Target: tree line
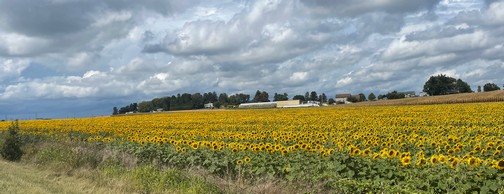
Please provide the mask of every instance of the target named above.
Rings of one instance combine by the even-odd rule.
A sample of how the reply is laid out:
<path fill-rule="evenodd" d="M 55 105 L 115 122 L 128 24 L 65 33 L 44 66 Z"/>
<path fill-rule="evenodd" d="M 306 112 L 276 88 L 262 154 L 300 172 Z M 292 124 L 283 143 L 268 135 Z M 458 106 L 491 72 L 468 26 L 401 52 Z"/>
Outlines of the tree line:
<path fill-rule="evenodd" d="M 218 94 L 214 91 L 201 94 L 202 93 L 196 93 L 192 94 L 186 93 L 163 97 L 137 103 L 132 103 L 123 107 L 118 108 L 113 106 L 113 115 L 124 114 L 132 112 L 139 112 L 168 111 L 183 110 L 200 109 L 205 108 L 205 104 L 211 104 L 211 107 L 219 108 L 224 107 L 235 107 L 242 103 L 261 102 L 270 102 L 270 97 L 268 93 L 269 92 L 257 90 L 253 98 L 249 94 L 239 93 L 230 96 L 225 93 Z M 325 104 L 328 101 L 325 92 L 319 95 L 314 90 L 310 93 L 308 92 L 304 95 L 298 95 L 294 96 L 293 100 L 299 99 L 303 102 L 312 101 L 317 101 Z M 275 93 L 273 97 L 273 101 L 282 101 L 289 100 L 289 97 L 287 93 Z"/>
<path fill-rule="evenodd" d="M 135 112 L 169 111 L 180 110 L 200 109 L 205 108 L 205 104 L 209 104 L 213 107 L 217 108 L 226 107 L 235 107 L 242 103 L 259 102 L 270 102 L 269 92 L 257 90 L 253 98 L 248 94 L 241 93 L 230 95 L 223 93 L 218 94 L 214 91 L 205 93 L 196 93 L 192 94 L 186 93 L 153 99 L 149 101 L 143 101 L 139 103 L 132 103 L 121 108 L 113 107 L 113 115 Z M 469 84 L 460 79 L 456 79 L 440 73 L 439 75 L 430 77 L 425 83 L 422 91 L 431 96 L 473 92 Z M 367 97 L 362 93 L 347 98 L 347 101 L 354 102 L 370 101 L 386 99 L 398 99 L 405 98 L 407 94 L 395 91 L 384 94 L 379 94 L 377 97 L 374 93 L 370 93 Z M 337 102 L 332 98 L 328 98 L 325 93 L 319 94 L 315 91 L 307 92 L 303 95 L 299 94 L 292 97 L 293 100 L 299 100 L 302 102 L 315 102 L 333 104 L 342 102 Z M 288 93 L 274 93 L 273 97 L 273 101 L 282 101 L 289 100 Z M 493 83 L 486 83 L 483 87 L 483 91 L 487 91 L 500 90 L 500 87 Z M 481 92 L 481 86 L 478 86 L 477 92 Z"/>

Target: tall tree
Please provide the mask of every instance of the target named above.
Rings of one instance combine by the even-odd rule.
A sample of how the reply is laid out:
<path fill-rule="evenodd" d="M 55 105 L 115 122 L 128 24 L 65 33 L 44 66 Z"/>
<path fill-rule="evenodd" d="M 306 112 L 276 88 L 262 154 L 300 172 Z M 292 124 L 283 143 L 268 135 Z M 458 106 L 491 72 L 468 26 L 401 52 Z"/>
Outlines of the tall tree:
<path fill-rule="evenodd" d="M 262 92 L 258 90 L 257 90 L 253 101 L 256 102 L 269 102 L 269 95 L 266 91 L 262 91 Z"/>
<path fill-rule="evenodd" d="M 117 107 L 113 107 L 113 111 L 112 115 L 116 115 L 120 113 L 118 113 L 118 108 Z"/>
<path fill-rule="evenodd" d="M 152 101 L 143 101 L 138 104 L 138 112 L 149 112 L 153 110 L 153 105 Z"/>
<path fill-rule="evenodd" d="M 313 90 L 310 94 L 310 100 L 313 101 L 318 101 L 318 96 L 316 92 L 314 91 Z"/>
<path fill-rule="evenodd" d="M 372 101 L 376 100 L 376 97 L 374 93 L 370 93 L 368 96 L 368 100 Z"/>
<path fill-rule="evenodd" d="M 199 109 L 204 108 L 204 103 L 203 96 L 199 93 L 195 93 L 191 95 L 191 98 L 193 102 L 193 108 L 195 109 Z"/>
<path fill-rule="evenodd" d="M 477 90 L 478 94 L 480 92 L 482 92 L 481 87 L 482 86 L 478 86 Z"/>
<path fill-rule="evenodd" d="M 460 79 L 457 79 L 456 86 L 456 90 L 457 88 L 458 92 L 463 93 L 469 93 L 473 92 L 470 87 L 469 84 L 468 84 Z"/>
<path fill-rule="evenodd" d="M 500 90 L 500 89 L 496 84 L 492 83 L 486 83 L 483 87 L 483 91 L 487 92 L 489 91 Z"/>
<path fill-rule="evenodd" d="M 310 93 L 308 92 L 306 92 L 304 97 L 305 99 L 305 101 L 309 101 L 310 99 Z"/>
<path fill-rule="evenodd" d="M 275 93 L 274 96 L 274 101 L 283 101 L 288 100 L 288 94 L 286 93 L 281 94 Z"/>
<path fill-rule="evenodd" d="M 333 98 L 329 98 L 328 103 L 329 104 L 331 105 L 335 103 L 336 102 Z"/>
<path fill-rule="evenodd" d="M 324 103 L 328 102 L 328 101 L 327 97 L 325 93 L 322 93 L 321 99 L 322 103 Z"/>
<path fill-rule="evenodd" d="M 219 101 L 220 105 L 225 106 L 228 104 L 229 97 L 228 96 L 226 93 L 221 93 L 219 96 Z"/>
<path fill-rule="evenodd" d="M 440 74 L 436 76 L 431 76 L 428 81 L 424 84 L 424 89 L 422 90 L 432 96 L 437 95 L 444 95 L 452 93 L 456 93 L 456 84 L 457 80 L 455 78 L 449 77 L 443 74 Z"/>
<path fill-rule="evenodd" d="M 295 95 L 293 98 L 293 100 L 300 100 L 301 102 L 305 102 L 306 100 L 304 96 L 302 95 Z"/>
<path fill-rule="evenodd" d="M 362 93 L 360 93 L 359 96 L 359 101 L 362 101 L 360 102 L 365 101 L 366 101 L 366 96 Z"/>

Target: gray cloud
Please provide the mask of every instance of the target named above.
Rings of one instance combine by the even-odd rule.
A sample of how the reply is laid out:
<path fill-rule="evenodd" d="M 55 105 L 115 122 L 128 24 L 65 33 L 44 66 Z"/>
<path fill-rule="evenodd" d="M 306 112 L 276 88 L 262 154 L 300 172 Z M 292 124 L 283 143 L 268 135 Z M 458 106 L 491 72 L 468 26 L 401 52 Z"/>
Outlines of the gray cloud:
<path fill-rule="evenodd" d="M 378 1 L 370 0 L 364 0 L 356 2 L 357 1 L 347 0 L 332 1 L 330 0 L 301 0 L 304 4 L 314 9 L 314 14 L 327 15 L 333 15 L 347 17 L 354 17 L 365 13 L 372 12 L 378 12 L 399 13 L 412 12 L 417 11 L 423 9 L 430 9 L 439 3 L 439 0 L 423 0 L 413 1 L 391 0 Z"/>
<path fill-rule="evenodd" d="M 271 92 L 287 92 L 291 96 L 309 91 L 325 92 L 331 98 L 337 93 L 384 93 L 394 90 L 420 90 L 430 75 L 444 73 L 467 81 L 474 88 L 487 82 L 503 83 L 504 65 L 504 40 L 503 1 L 466 0 L 462 1 L 399 1 L 395 0 L 377 1 L 285 1 L 279 0 L 243 2 L 239 1 L 149 1 L 115 0 L 99 2 L 77 0 L 73 1 L 42 0 L 37 2 L 17 1 L 0 1 L 0 106 L 7 108 L 0 110 L 0 115 L 13 114 L 33 116 L 34 110 L 40 114 L 65 116 L 64 111 L 82 110 L 78 115 L 89 116 L 90 112 L 110 113 L 111 107 L 178 93 L 211 91 L 232 93 L 243 92 L 253 94 L 257 89 Z M 77 107 L 69 110 L 63 106 L 73 106 Z"/>

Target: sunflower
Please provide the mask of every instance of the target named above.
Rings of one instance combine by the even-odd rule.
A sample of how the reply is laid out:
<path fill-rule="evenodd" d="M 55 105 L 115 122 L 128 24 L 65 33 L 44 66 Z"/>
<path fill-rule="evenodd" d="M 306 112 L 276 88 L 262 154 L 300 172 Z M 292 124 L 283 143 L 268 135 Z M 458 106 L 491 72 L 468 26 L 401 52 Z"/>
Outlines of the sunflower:
<path fill-rule="evenodd" d="M 455 159 L 452 161 L 451 160 L 450 167 L 450 168 L 454 169 L 458 164 L 459 161 Z"/>
<path fill-rule="evenodd" d="M 502 151 L 495 151 L 493 155 L 495 157 L 499 156 L 501 152 Z"/>
<path fill-rule="evenodd" d="M 250 163 L 251 162 L 251 158 L 247 156 L 247 157 L 244 158 L 244 162 L 246 163 Z"/>
<path fill-rule="evenodd" d="M 396 157 L 398 152 L 392 149 L 388 151 L 388 156 L 389 158 L 393 158 Z"/>
<path fill-rule="evenodd" d="M 500 170 L 504 169 L 504 160 L 500 160 L 496 162 L 494 166 L 496 168 Z"/>
<path fill-rule="evenodd" d="M 361 152 L 361 150 L 357 148 L 353 150 L 352 155 L 359 155 Z"/>
<path fill-rule="evenodd" d="M 443 155 L 442 154 L 438 156 L 438 159 L 441 164 L 445 164 L 447 162 L 447 158 Z"/>
<path fill-rule="evenodd" d="M 477 159 L 473 157 L 471 157 L 466 160 L 468 161 L 466 161 L 469 166 L 472 166 L 477 165 Z"/>
<path fill-rule="evenodd" d="M 406 157 L 401 158 L 401 162 L 403 166 L 409 166 L 411 163 L 411 157 L 410 156 L 406 156 Z"/>
<path fill-rule="evenodd" d="M 427 164 L 427 160 L 426 159 L 422 157 L 423 158 L 420 158 L 416 164 L 418 166 L 423 166 Z"/>
<path fill-rule="evenodd" d="M 197 150 L 199 148 L 199 144 L 197 143 L 192 143 L 191 146 L 194 150 Z"/>
<path fill-rule="evenodd" d="M 234 154 L 238 152 L 238 149 L 237 148 L 233 148 L 232 150 L 232 154 L 233 152 Z"/>
<path fill-rule="evenodd" d="M 433 165 L 435 165 L 438 161 L 438 157 L 436 155 L 432 155 L 430 159 L 430 163 Z"/>
<path fill-rule="evenodd" d="M 368 148 L 364 150 L 363 150 L 362 154 L 365 156 L 369 156 L 369 155 L 371 152 L 372 151 Z"/>
<path fill-rule="evenodd" d="M 243 162 L 243 160 L 237 160 L 236 163 L 237 165 L 241 165 Z"/>

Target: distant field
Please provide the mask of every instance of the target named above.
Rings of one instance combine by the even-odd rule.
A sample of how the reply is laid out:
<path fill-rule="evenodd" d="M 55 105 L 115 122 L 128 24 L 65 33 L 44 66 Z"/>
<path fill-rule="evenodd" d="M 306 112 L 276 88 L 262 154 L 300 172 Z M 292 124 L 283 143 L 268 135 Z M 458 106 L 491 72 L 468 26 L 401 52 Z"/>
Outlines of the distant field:
<path fill-rule="evenodd" d="M 401 99 L 389 100 L 384 100 L 363 102 L 352 104 L 352 106 L 382 106 L 387 105 L 385 106 L 400 105 L 417 105 L 440 104 L 467 103 L 488 102 L 500 102 L 504 101 L 504 90 L 495 91 L 478 93 L 468 93 L 436 96 L 418 97 Z"/>
<path fill-rule="evenodd" d="M 167 191 L 174 185 L 194 182 L 188 178 L 163 178 L 196 168 L 202 171 L 203 177 L 215 176 L 217 181 L 197 183 L 198 193 L 208 193 L 212 191 L 233 193 L 228 184 L 234 182 L 246 185 L 235 187 L 244 193 L 354 193 L 493 193 L 504 192 L 504 116 L 504 105 L 503 101 L 504 91 L 496 92 L 377 101 L 319 108 L 265 109 L 249 109 L 218 111 L 188 111 L 158 114 L 142 114 L 120 117 L 110 117 L 50 120 L 19 121 L 20 132 L 28 142 L 54 142 L 64 148 L 68 145 L 80 145 L 97 148 L 88 152 L 83 149 L 70 149 L 64 152 L 53 149 L 39 152 L 45 157 L 30 157 L 35 161 L 61 158 L 55 162 L 65 161 L 70 158 L 70 166 L 78 166 L 85 160 L 98 167 L 113 164 L 124 169 L 132 169 L 135 180 L 144 180 L 137 184 L 142 192 Z M 271 186 L 267 192 L 254 191 L 253 186 L 264 182 Z M 176 169 L 175 173 L 157 175 L 158 170 L 167 168 Z M 10 122 L 0 122 L 0 131 L 9 127 Z M 408 104 L 438 104 L 426 106 L 397 106 Z M 117 155 L 101 153 L 106 148 Z M 139 165 L 145 165 L 149 167 L 136 170 Z M 82 153 L 88 153 L 89 157 L 81 157 Z M 493 102 L 489 103 L 470 103 L 466 102 Z M 73 154 L 79 157 L 65 157 Z M 375 106 L 373 105 L 392 105 L 396 106 Z M 31 146 L 38 148 L 38 143 Z M 151 180 L 158 182 L 152 185 Z"/>

